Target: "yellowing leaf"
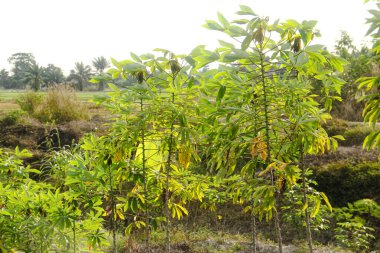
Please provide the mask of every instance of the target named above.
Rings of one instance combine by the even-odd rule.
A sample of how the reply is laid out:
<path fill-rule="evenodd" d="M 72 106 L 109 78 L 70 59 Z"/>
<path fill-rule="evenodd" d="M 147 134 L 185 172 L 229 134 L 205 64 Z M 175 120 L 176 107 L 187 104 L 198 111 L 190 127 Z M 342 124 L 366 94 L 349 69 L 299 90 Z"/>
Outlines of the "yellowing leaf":
<path fill-rule="evenodd" d="M 267 158 L 267 146 L 265 142 L 259 137 L 255 137 L 252 142 L 251 153 L 253 159 L 257 156 L 258 156 L 263 160 L 265 161 Z"/>
<path fill-rule="evenodd" d="M 191 155 L 190 148 L 186 146 L 183 145 L 179 150 L 179 154 L 178 156 L 180 165 L 187 169 L 189 167 L 190 163 Z"/>

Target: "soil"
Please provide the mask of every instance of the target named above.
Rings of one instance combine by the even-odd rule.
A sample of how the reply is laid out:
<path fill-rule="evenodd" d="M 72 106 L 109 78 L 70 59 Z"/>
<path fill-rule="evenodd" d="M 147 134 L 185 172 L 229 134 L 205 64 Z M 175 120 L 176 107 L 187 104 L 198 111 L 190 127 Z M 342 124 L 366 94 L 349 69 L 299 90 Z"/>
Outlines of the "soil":
<path fill-rule="evenodd" d="M 67 146 L 78 142 L 81 137 L 85 134 L 91 132 L 98 134 L 105 134 L 107 127 L 103 124 L 107 121 L 99 116 L 95 116 L 89 121 L 72 121 L 67 123 L 55 125 L 51 124 L 44 124 L 32 119 L 24 119 L 23 122 L 11 124 L 4 123 L 0 123 L 1 134 L 0 137 L 0 148 L 9 149 L 13 149 L 18 146 L 21 149 L 27 149 L 33 153 L 33 157 L 25 161 L 28 163 L 32 163 L 41 159 L 47 150 Z"/>

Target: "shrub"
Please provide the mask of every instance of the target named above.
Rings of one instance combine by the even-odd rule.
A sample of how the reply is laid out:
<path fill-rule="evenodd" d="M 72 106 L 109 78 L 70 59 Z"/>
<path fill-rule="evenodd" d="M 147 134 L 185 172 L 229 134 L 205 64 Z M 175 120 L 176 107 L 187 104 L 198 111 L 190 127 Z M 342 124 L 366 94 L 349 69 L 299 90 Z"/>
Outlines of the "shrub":
<path fill-rule="evenodd" d="M 5 125 L 10 126 L 8 125 L 13 125 L 19 122 L 21 118 L 25 113 L 24 112 L 19 110 L 15 110 L 15 111 L 8 112 L 0 121 L 0 125 Z"/>
<path fill-rule="evenodd" d="M 337 135 L 341 135 L 346 139 L 342 141 L 339 140 L 339 144 L 343 146 L 349 146 L 358 145 L 358 146 L 362 145 L 365 138 L 373 131 L 379 129 L 379 127 L 374 128 L 368 125 L 352 123 L 339 119 L 332 119 L 327 122 L 324 126 L 327 132 L 331 136 Z"/>
<path fill-rule="evenodd" d="M 41 104 L 43 99 L 43 95 L 36 92 L 29 91 L 21 95 L 16 99 L 16 103 L 20 106 L 21 110 L 25 111 L 26 112 L 30 115 L 33 115 L 34 113 Z"/>
<path fill-rule="evenodd" d="M 345 140 L 340 143 L 344 146 L 362 145 L 364 141 L 364 140 L 369 134 L 375 130 L 376 129 L 372 127 L 367 125 L 358 125 L 348 129 L 344 132 L 343 136 L 345 137 Z"/>
<path fill-rule="evenodd" d="M 49 89 L 46 96 L 42 96 L 36 93 L 28 93 L 22 96 L 18 99 L 18 103 L 23 110 L 27 112 L 31 116 L 37 119 L 42 122 L 53 122 L 57 123 L 68 122 L 73 120 L 88 119 L 87 108 L 77 97 L 74 89 L 66 85 L 58 85 L 50 88 Z"/>
<path fill-rule="evenodd" d="M 348 127 L 348 123 L 346 121 L 339 119 L 334 118 L 330 120 L 325 124 L 324 123 L 324 127 L 327 133 L 331 136 L 337 135 L 341 135 L 346 131 Z"/>
<path fill-rule="evenodd" d="M 336 206 L 343 206 L 351 202 L 366 198 L 375 199 L 380 196 L 380 165 L 377 163 L 371 162 L 356 164 L 346 163 L 342 162 L 338 163 L 329 164 L 323 168 L 316 169 L 316 180 L 318 183 L 318 190 L 325 192 L 328 196 L 332 204 Z"/>

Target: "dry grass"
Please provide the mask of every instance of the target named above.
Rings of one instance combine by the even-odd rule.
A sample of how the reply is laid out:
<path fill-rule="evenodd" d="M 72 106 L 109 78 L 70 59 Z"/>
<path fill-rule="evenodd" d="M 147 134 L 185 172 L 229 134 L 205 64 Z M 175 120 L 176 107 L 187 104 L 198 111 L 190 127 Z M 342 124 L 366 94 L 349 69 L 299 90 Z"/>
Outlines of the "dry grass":
<path fill-rule="evenodd" d="M 75 92 L 71 87 L 64 85 L 59 85 L 49 89 L 45 97 L 38 93 L 28 92 L 20 96 L 17 100 L 17 102 L 23 110 L 29 113 L 29 115 L 37 119 L 42 122 L 52 122 L 59 123 L 68 122 L 73 120 L 88 119 L 88 113 L 87 106 L 83 103 L 78 98 Z"/>
<path fill-rule="evenodd" d="M 0 102 L 0 117 L 8 113 L 9 112 L 20 109 L 19 105 L 15 104 L 17 103 L 5 101 L 4 102 Z"/>

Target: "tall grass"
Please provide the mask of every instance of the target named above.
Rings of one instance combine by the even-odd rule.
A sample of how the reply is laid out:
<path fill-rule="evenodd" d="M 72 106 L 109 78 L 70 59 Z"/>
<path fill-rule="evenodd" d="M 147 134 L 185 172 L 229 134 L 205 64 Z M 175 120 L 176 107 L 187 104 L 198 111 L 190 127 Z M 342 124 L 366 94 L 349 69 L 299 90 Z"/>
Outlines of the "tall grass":
<path fill-rule="evenodd" d="M 33 92 L 28 92 L 22 95 L 16 100 L 21 109 L 27 112 L 32 117 L 37 119 L 42 122 L 52 122 L 59 123 L 88 118 L 88 113 L 86 105 L 79 100 L 74 89 L 66 85 L 58 85 L 48 89 L 46 96 L 42 96 L 41 94 Z"/>

